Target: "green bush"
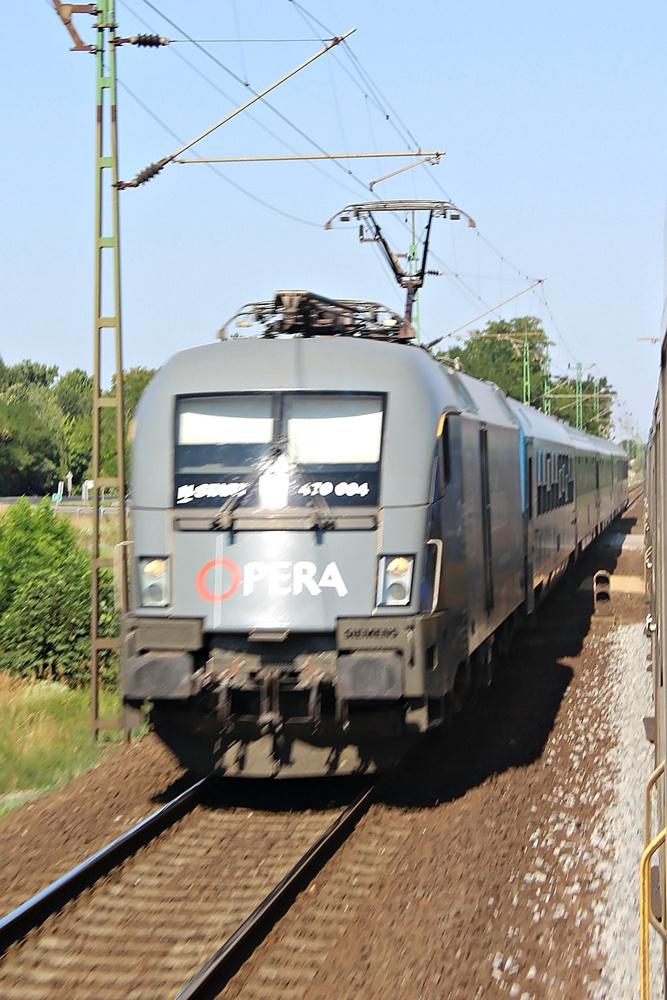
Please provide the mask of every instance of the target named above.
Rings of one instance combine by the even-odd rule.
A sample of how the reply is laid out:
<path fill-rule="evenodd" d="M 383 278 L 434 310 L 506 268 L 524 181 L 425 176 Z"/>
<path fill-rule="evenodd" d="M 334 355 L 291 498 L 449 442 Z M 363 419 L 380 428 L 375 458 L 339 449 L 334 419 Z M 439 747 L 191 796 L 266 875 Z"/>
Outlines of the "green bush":
<path fill-rule="evenodd" d="M 81 546 L 66 515 L 55 515 L 47 499 L 34 508 L 23 498 L 0 515 L 0 667 L 24 678 L 61 680 L 74 687 L 89 680 L 90 644 L 91 582 L 90 557 Z M 110 573 L 100 575 L 101 635 L 115 635 L 116 621 L 113 606 L 113 582 Z M 101 667 L 102 682 L 113 682 L 117 670 L 116 657 L 105 651 Z"/>

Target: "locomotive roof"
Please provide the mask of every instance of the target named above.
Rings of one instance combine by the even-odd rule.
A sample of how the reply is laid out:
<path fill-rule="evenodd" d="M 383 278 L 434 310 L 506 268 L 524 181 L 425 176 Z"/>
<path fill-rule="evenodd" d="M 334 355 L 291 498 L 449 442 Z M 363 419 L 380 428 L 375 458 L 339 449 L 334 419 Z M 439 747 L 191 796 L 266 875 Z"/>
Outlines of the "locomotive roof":
<path fill-rule="evenodd" d="M 392 392 L 402 411 L 414 420 L 431 418 L 436 421 L 443 409 L 471 412 L 495 424 L 516 425 L 518 421 L 498 387 L 446 368 L 435 360 L 428 351 L 411 344 L 366 337 L 327 336 L 279 338 L 240 337 L 183 351 L 171 358 L 159 372 L 148 390 L 148 394 L 177 395 L 282 390 Z"/>
<path fill-rule="evenodd" d="M 449 398 L 444 403 L 461 409 L 460 393 L 427 351 L 414 347 L 365 338 L 343 337 L 271 339 L 247 337 L 199 346 L 176 354 L 158 372 L 147 392 L 174 395 L 281 390 L 322 390 L 377 391 L 402 390 L 405 400 L 413 396 L 417 411 L 423 408 L 430 389 L 441 407 L 443 394 Z"/>

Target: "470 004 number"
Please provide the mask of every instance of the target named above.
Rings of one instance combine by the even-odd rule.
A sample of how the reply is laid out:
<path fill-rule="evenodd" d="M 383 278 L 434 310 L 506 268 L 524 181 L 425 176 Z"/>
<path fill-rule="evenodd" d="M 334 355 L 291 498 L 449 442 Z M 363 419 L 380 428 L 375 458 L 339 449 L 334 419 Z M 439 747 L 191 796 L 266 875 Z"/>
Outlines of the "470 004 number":
<path fill-rule="evenodd" d="M 314 481 L 303 484 L 299 489 L 298 493 L 303 496 L 312 496 L 319 495 L 325 497 L 333 494 L 340 497 L 345 496 L 351 497 L 356 496 L 364 497 L 368 495 L 370 491 L 368 482 L 361 483 L 353 482 L 339 482 L 335 484 L 330 481 Z"/>

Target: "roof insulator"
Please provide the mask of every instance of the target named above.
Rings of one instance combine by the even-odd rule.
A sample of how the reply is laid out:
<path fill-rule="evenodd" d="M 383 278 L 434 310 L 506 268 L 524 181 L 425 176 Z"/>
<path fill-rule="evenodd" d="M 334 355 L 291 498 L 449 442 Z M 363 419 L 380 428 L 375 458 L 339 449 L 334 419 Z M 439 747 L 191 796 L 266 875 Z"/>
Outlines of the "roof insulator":
<path fill-rule="evenodd" d="M 130 38 L 131 43 L 141 47 L 157 47 L 167 45 L 169 44 L 170 40 L 166 38 L 158 36 L 157 34 L 139 34 Z"/>

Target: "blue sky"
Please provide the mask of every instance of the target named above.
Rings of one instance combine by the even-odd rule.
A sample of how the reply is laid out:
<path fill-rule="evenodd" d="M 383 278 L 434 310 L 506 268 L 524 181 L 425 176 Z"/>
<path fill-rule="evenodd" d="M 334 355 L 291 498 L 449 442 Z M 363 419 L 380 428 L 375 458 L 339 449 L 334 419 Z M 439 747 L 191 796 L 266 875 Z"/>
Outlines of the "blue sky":
<path fill-rule="evenodd" d="M 406 149 L 413 140 L 423 149 L 447 150 L 438 167 L 420 166 L 374 187 L 382 198 L 450 198 L 476 219 L 477 230 L 447 220 L 433 223 L 431 267 L 444 273 L 427 280 L 419 305 L 423 340 L 439 338 L 542 276 L 546 284 L 512 302 L 490 318 L 537 315 L 552 341 L 552 371 L 572 375 L 579 361 L 587 373 L 606 376 L 619 394 L 616 434 L 647 433 L 657 381 L 659 345 L 636 338 L 660 336 L 663 299 L 667 85 L 666 75 L 667 7 L 655 0 L 632 6 L 613 0 L 508 2 L 428 0 L 418 4 L 349 0 L 156 0 L 115 0 L 120 34 L 155 31 L 176 41 L 162 50 L 122 47 L 118 55 L 120 174 L 126 180 L 203 131 L 250 97 L 243 80 L 258 91 L 318 50 L 321 38 L 356 28 L 350 39 L 275 91 L 268 100 L 283 118 L 259 104 L 196 147 L 201 155 L 265 155 L 313 151 L 315 144 L 331 152 Z M 355 227 L 323 230 L 328 219 L 350 202 L 370 200 L 369 183 L 404 162 L 372 160 L 345 165 L 267 164 L 208 166 L 171 164 L 148 185 L 121 193 L 124 364 L 156 367 L 175 351 L 214 339 L 219 326 L 246 301 L 269 298 L 280 288 L 305 288 L 335 297 L 376 299 L 400 311 L 403 298 L 374 246 L 359 244 Z M 5 152 L 0 164 L 3 265 L 0 275 L 0 356 L 10 364 L 27 357 L 66 369 L 92 366 L 94 125 L 94 58 L 70 51 L 70 38 L 47 0 L 5 5 L 0 43 L 0 128 Z M 407 251 L 410 230 L 387 223 L 397 251 Z M 93 17 L 78 14 L 75 23 L 85 41 L 94 41 Z M 164 19 L 201 41 L 204 53 Z"/>

